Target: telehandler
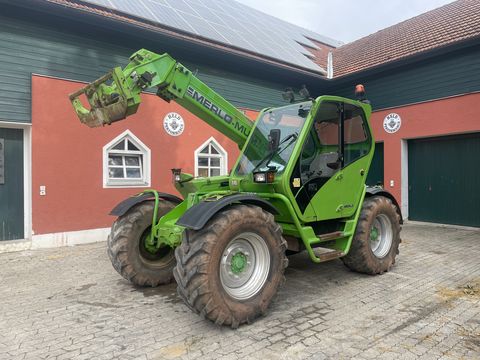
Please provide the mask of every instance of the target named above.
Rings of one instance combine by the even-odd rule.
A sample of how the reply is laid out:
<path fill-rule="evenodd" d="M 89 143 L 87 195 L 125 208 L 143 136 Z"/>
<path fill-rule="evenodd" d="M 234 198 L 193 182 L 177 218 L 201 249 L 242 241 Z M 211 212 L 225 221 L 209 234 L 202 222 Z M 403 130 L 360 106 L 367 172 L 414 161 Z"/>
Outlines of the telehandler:
<path fill-rule="evenodd" d="M 183 198 L 151 189 L 124 200 L 113 209 L 111 214 L 118 217 L 113 224 L 108 240 L 108 254 L 116 271 L 126 279 L 139 286 L 156 286 L 176 280 L 179 295 L 193 311 L 215 322 L 235 328 L 264 314 L 284 279 L 284 270 L 288 263 L 286 255 L 306 250 L 311 260 L 317 263 L 339 258 L 352 270 L 368 274 L 381 274 L 389 270 L 395 262 L 400 240 L 401 213 L 395 198 L 381 187 L 368 188 L 365 184 L 375 145 L 369 121 L 371 110 L 362 86 L 357 86 L 358 101 L 331 95 L 295 102 L 291 89 L 284 95 L 292 103 L 281 107 L 263 109 L 253 124 L 244 114 L 201 81 L 187 68 L 167 54 L 158 54 L 142 49 L 133 54 L 126 68 L 118 68 L 69 96 L 81 122 L 90 127 L 98 127 L 119 121 L 135 113 L 141 101 L 141 93 L 148 88 L 156 88 L 157 96 L 168 102 L 173 100 L 238 144 L 242 152 L 229 176 L 195 177 L 172 168 L 174 185 Z M 90 105 L 84 106 L 83 94 Z"/>

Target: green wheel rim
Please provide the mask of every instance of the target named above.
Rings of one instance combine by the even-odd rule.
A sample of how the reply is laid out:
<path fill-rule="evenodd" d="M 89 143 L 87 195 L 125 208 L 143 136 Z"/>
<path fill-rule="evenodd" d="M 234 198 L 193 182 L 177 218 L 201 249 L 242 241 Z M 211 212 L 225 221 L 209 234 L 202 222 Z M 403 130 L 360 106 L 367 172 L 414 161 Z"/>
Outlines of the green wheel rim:
<path fill-rule="evenodd" d="M 224 290 L 233 298 L 237 300 L 246 300 L 256 295 L 263 287 L 267 279 L 270 269 L 270 253 L 267 245 L 260 235 L 250 232 L 246 232 L 237 236 L 228 243 L 222 255 L 219 272 L 221 284 Z"/>
<path fill-rule="evenodd" d="M 370 230 L 370 246 L 373 253 L 377 258 L 384 258 L 390 251 L 392 245 L 393 239 L 393 235 L 392 224 L 389 218 L 384 214 L 380 214 L 375 217 Z"/>
<path fill-rule="evenodd" d="M 140 239 L 139 244 L 139 250 L 140 260 L 145 264 L 151 267 L 159 268 L 163 268 L 168 266 L 175 260 L 174 253 L 174 249 L 167 246 L 161 246 L 153 252 L 146 246 L 147 237 L 151 236 L 151 227 L 148 227 L 143 233 Z"/>

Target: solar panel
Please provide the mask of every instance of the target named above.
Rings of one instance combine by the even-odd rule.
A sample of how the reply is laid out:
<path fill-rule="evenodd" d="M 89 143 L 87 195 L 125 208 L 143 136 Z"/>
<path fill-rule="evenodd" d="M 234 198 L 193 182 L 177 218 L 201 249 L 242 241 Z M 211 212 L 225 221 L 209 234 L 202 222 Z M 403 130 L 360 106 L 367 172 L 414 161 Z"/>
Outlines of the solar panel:
<path fill-rule="evenodd" d="M 232 0 L 84 0 L 84 1 L 108 8 L 164 25 L 225 44 L 233 46 L 296 65 L 313 70 L 320 70 L 319 66 L 305 55 L 312 55 L 302 45 L 318 48 L 311 39 L 333 46 L 342 45 L 338 41 L 325 37 L 314 32 L 289 23 Z"/>

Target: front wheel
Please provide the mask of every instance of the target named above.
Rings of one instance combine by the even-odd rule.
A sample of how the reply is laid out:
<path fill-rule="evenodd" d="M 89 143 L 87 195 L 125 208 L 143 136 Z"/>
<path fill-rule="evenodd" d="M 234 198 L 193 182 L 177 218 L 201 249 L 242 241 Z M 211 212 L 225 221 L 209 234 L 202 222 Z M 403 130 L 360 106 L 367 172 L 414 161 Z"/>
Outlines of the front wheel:
<path fill-rule="evenodd" d="M 258 207 L 246 205 L 237 205 L 220 212 L 206 224 L 204 228 L 198 231 L 187 230 L 183 242 L 175 251 L 177 265 L 174 271 L 179 295 L 192 310 L 220 325 L 224 324 L 236 328 L 241 324 L 250 322 L 265 313 L 284 278 L 284 270 L 288 262 L 285 256 L 286 243 L 282 236 L 282 229 L 274 220 L 272 215 Z"/>
<path fill-rule="evenodd" d="M 170 283 L 173 279 L 173 270 L 175 263 L 174 250 L 168 246 L 162 246 L 154 253 L 148 251 L 145 245 L 146 238 L 150 235 L 154 209 L 154 201 L 147 201 L 136 205 L 130 209 L 116 220 L 112 226 L 111 234 L 109 235 L 107 243 L 107 252 L 114 268 L 120 275 L 134 284 L 140 286 L 149 286 L 154 287 L 163 284 Z M 159 201 L 158 219 L 174 208 L 174 204 L 167 201 Z"/>
<path fill-rule="evenodd" d="M 395 206 L 390 199 L 382 196 L 375 196 L 370 198 L 366 198 L 363 205 L 349 253 L 342 259 L 345 265 L 349 268 L 355 271 L 370 274 L 381 274 L 389 270 L 395 263 L 396 256 L 399 252 L 400 236 L 400 217 Z"/>

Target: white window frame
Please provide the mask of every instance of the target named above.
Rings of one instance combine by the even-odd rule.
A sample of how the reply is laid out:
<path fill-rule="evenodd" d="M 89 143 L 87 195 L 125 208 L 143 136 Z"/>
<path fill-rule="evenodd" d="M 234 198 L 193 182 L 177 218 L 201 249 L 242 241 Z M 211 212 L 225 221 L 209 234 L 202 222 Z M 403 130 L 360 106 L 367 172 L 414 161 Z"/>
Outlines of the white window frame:
<path fill-rule="evenodd" d="M 103 147 L 103 188 L 119 188 L 142 187 L 151 187 L 151 150 L 137 137 L 129 130 L 127 129 Z M 129 154 L 142 156 L 142 164 L 141 171 L 142 177 L 138 179 L 113 179 L 109 178 L 109 168 L 108 159 L 110 153 L 121 155 L 127 155 Z M 111 149 L 121 141 L 127 139 L 135 145 L 140 151 L 120 150 Z"/>
<path fill-rule="evenodd" d="M 216 157 L 220 158 L 220 175 L 228 175 L 228 169 L 227 171 L 228 163 L 228 154 L 226 150 L 222 147 L 216 139 L 212 136 L 196 149 L 194 153 L 195 173 L 195 177 L 199 176 L 198 173 L 199 167 L 198 160 L 199 156 L 204 157 Z M 199 152 L 211 143 L 219 152 L 218 156 L 210 154 L 203 154 Z M 201 166 L 202 168 L 205 166 Z M 210 168 L 210 166 L 207 167 Z"/>

